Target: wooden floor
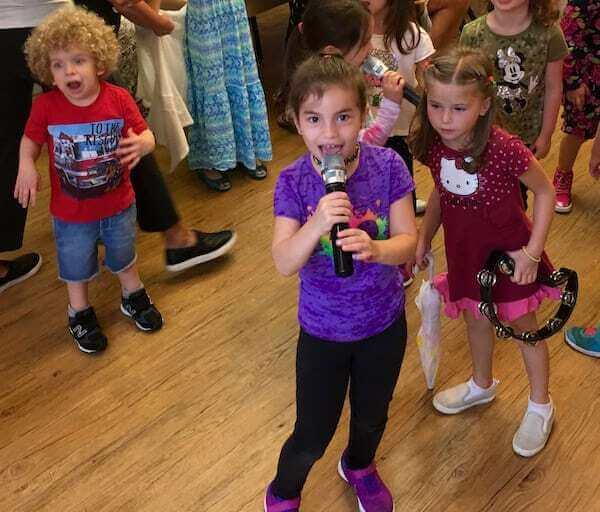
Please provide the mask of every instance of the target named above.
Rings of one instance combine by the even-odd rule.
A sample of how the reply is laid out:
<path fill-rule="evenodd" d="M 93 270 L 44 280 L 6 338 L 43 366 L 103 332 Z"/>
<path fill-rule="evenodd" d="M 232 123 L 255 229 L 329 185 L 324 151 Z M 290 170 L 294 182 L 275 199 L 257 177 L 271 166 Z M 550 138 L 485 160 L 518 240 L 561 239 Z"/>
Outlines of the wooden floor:
<path fill-rule="evenodd" d="M 141 334 L 120 314 L 118 281 L 105 270 L 91 286 L 92 301 L 111 344 L 99 358 L 77 352 L 66 330 L 66 292 L 57 278 L 54 243 L 47 211 L 47 175 L 42 203 L 30 212 L 24 249 L 41 251 L 45 262 L 38 276 L 0 295 L 0 511 L 156 511 L 253 512 L 261 510 L 264 487 L 273 477 L 279 449 L 293 426 L 297 279 L 278 276 L 271 262 L 272 192 L 279 170 L 303 152 L 301 140 L 282 131 L 272 123 L 275 157 L 268 180 L 260 183 L 235 175 L 233 189 L 225 194 L 208 193 L 183 166 L 167 180 L 187 224 L 205 229 L 236 228 L 240 240 L 230 257 L 174 275 L 164 271 L 161 236 L 139 233 L 140 274 L 167 321 L 161 333 Z M 525 407 L 529 389 L 515 344 L 498 342 L 494 371 L 502 383 L 495 403 L 451 418 L 435 413 L 420 369 L 414 337 L 420 321 L 413 301 L 418 284 L 408 290 L 409 347 L 390 412 L 388 428 L 378 454 L 379 469 L 395 495 L 397 512 L 436 511 L 600 511 L 600 361 L 573 352 L 558 335 L 550 340 L 552 393 L 557 407 L 557 420 L 548 447 L 534 459 L 523 459 L 512 453 L 511 440 Z M 554 219 L 547 251 L 556 263 L 578 269 L 582 294 L 571 323 L 582 324 L 599 320 L 600 186 L 586 174 L 590 145 L 585 145 L 576 168 L 574 212 Z M 336 474 L 336 461 L 347 440 L 347 410 L 329 450 L 311 473 L 303 495 L 303 511 L 338 512 L 357 510 L 352 494 Z M 444 321 L 443 359 L 437 382 L 438 389 L 469 377 L 469 357 L 462 323 Z M 264 77 L 270 91 L 278 78 L 286 7 L 261 15 L 259 22 L 265 50 Z M 419 196 L 426 197 L 432 187 L 426 170 L 417 171 Z M 560 135 L 557 131 L 551 155 L 543 162 L 549 174 L 555 166 Z M 436 240 L 435 253 L 441 260 L 440 239 Z"/>

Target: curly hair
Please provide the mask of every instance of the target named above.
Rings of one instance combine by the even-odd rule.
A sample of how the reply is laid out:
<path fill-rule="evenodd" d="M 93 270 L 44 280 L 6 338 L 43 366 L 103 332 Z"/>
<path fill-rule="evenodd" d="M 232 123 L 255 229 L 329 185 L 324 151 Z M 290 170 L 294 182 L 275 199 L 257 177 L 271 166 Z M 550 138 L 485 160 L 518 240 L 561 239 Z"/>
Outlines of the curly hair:
<path fill-rule="evenodd" d="M 116 36 L 112 29 L 98 16 L 80 7 L 66 7 L 59 10 L 49 16 L 33 30 L 24 47 L 28 65 L 33 75 L 43 84 L 52 85 L 53 79 L 50 67 L 50 53 L 54 51 L 66 50 L 76 47 L 91 54 L 95 61 L 96 67 L 103 70 L 102 78 L 108 76 L 116 69 L 120 51 Z"/>

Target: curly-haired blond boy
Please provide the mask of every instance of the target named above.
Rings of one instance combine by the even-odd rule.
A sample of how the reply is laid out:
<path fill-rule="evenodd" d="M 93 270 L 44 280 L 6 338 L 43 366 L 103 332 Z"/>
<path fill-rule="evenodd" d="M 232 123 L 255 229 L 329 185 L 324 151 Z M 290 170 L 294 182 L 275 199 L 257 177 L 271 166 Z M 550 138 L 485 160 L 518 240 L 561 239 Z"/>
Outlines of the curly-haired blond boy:
<path fill-rule="evenodd" d="M 137 327 L 145 331 L 153 331 L 162 328 L 162 318 L 143 287 L 135 263 L 135 210 L 134 195 L 129 176 L 131 168 L 154 149 L 155 140 L 128 92 L 103 80 L 116 66 L 119 50 L 115 34 L 98 16 L 80 8 L 64 8 L 51 15 L 33 31 L 25 46 L 28 63 L 34 76 L 43 83 L 55 87 L 36 98 L 21 141 L 19 169 L 14 195 L 23 207 L 35 204 L 40 181 L 34 164 L 44 143 L 48 144 L 51 190 L 50 211 L 53 217 L 60 280 L 66 281 L 69 299 L 69 329 L 79 349 L 89 354 L 106 349 L 107 341 L 88 299 L 88 283 L 98 272 L 97 244 L 100 239 L 105 247 L 105 265 L 118 276 L 122 287 L 121 312 L 134 320 Z"/>

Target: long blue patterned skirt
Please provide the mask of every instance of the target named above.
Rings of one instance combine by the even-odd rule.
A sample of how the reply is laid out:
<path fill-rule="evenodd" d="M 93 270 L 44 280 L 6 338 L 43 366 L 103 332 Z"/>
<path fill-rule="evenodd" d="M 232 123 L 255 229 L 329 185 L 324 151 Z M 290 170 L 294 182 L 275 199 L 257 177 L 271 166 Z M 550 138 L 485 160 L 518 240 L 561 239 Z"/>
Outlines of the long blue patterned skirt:
<path fill-rule="evenodd" d="M 272 154 L 264 92 L 258 74 L 244 0 L 188 0 L 186 26 L 186 61 L 188 77 L 188 108 L 195 122 L 189 132 L 190 150 L 188 160 L 190 169 L 211 168 L 223 171 L 234 168 L 239 161 L 250 169 L 256 168 L 256 160 L 271 160 Z"/>

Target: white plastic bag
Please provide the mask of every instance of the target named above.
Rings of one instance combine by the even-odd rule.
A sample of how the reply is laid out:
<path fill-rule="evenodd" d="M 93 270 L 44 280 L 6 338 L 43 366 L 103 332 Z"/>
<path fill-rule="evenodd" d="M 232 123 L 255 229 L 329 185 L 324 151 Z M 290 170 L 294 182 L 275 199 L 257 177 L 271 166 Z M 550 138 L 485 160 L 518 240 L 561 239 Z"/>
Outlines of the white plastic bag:
<path fill-rule="evenodd" d="M 417 345 L 419 349 L 420 358 L 428 389 L 433 389 L 439 364 L 441 335 L 441 297 L 438 291 L 433 287 L 433 279 L 435 275 L 434 260 L 432 255 L 428 253 L 427 258 L 429 262 L 428 269 L 428 280 L 423 281 L 417 296 L 415 302 L 421 314 L 421 325 L 417 334 Z"/>

